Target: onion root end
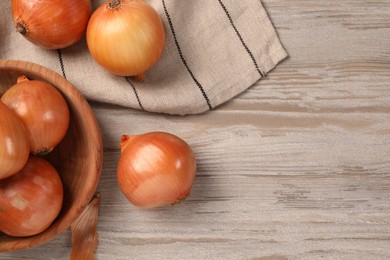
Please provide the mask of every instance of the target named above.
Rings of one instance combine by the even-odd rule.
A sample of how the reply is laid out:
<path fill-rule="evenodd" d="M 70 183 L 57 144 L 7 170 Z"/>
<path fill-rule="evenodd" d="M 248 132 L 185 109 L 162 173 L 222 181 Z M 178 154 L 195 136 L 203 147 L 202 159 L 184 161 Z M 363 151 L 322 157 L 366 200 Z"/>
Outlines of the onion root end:
<path fill-rule="evenodd" d="M 26 36 L 28 32 L 27 27 L 22 21 L 19 21 L 17 22 L 15 27 L 17 32 L 18 32 L 24 36 Z"/>

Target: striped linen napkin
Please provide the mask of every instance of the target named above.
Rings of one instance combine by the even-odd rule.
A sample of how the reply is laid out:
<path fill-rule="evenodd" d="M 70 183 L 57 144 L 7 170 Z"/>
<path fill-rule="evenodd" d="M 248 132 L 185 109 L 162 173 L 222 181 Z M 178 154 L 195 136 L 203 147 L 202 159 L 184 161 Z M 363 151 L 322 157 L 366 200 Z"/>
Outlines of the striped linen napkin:
<path fill-rule="evenodd" d="M 30 61 L 47 67 L 61 74 L 77 88 L 88 99 L 153 112 L 181 115 L 201 113 L 212 109 L 241 93 L 262 78 L 280 62 L 287 55 L 260 0 L 150 0 L 149 2 L 161 16 L 166 30 L 166 44 L 164 52 L 158 63 L 149 70 L 143 82 L 136 82 L 131 78 L 112 75 L 97 64 L 90 55 L 84 38 L 76 44 L 61 50 L 46 50 L 31 44 L 14 30 L 11 14 L 11 1 L 1 1 L 0 6 L 0 59 L 10 59 Z M 94 9 L 103 4 L 104 0 L 91 1 Z"/>

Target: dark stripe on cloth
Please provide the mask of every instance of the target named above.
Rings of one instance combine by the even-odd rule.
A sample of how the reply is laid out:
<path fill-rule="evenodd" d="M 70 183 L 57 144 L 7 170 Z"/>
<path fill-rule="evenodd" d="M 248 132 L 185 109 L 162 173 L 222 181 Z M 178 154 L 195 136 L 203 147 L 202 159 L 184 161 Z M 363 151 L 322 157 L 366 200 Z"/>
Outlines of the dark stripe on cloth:
<path fill-rule="evenodd" d="M 202 94 L 210 110 L 212 109 L 212 107 L 209 99 L 203 87 L 200 83 L 195 77 L 193 73 L 189 67 L 186 61 L 182 52 L 176 36 L 176 35 L 170 16 L 166 7 L 165 0 L 162 0 L 163 7 L 173 36 L 175 44 L 182 62 L 193 80 L 198 87 Z"/>
<path fill-rule="evenodd" d="M 222 0 L 218 0 L 218 1 L 220 4 L 231 24 L 234 30 L 242 44 L 246 51 L 249 55 L 256 69 L 261 77 L 264 77 L 265 75 L 260 69 L 252 53 L 244 41 L 241 35 L 235 25 L 226 7 L 223 3 Z"/>
<path fill-rule="evenodd" d="M 128 78 L 130 77 L 125 77 L 126 81 L 130 84 L 134 92 L 138 103 L 141 109 L 144 110 L 144 108 L 142 104 L 137 91 L 135 87 L 132 83 L 130 79 Z"/>
<path fill-rule="evenodd" d="M 63 76 L 66 80 L 66 75 L 63 61 L 62 54 L 60 49 L 57 50 L 58 54 L 59 60 L 62 73 Z"/>

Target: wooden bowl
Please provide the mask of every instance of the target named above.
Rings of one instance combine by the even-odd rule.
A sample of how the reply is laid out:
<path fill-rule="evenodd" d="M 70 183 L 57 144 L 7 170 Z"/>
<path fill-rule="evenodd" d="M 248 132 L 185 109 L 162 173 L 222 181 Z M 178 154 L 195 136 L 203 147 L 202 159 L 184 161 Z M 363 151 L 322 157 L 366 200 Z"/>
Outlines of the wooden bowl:
<path fill-rule="evenodd" d="M 0 96 L 10 87 L 15 84 L 18 76 L 22 74 L 31 79 L 37 79 L 45 81 L 51 84 L 59 90 L 66 100 L 70 111 L 70 124 L 68 132 L 62 141 L 46 158 L 57 170 L 60 175 L 64 188 L 64 201 L 62 209 L 59 215 L 50 227 L 43 232 L 33 236 L 20 238 L 16 237 L 11 237 L 0 233 L 0 251 L 11 251 L 30 248 L 44 243 L 52 239 L 58 234 L 68 229 L 71 225 L 83 211 L 94 196 L 100 176 L 102 167 L 102 140 L 99 127 L 93 112 L 85 99 L 74 86 L 58 74 L 46 68 L 36 64 L 22 61 L 0 60 Z"/>

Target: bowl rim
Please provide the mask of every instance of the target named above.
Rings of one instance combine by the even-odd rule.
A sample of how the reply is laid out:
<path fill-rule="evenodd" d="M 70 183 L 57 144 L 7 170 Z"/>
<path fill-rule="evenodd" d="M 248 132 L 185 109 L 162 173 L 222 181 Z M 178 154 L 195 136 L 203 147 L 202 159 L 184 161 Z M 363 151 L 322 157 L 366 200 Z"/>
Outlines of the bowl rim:
<path fill-rule="evenodd" d="M 0 60 L 0 70 L 9 70 L 29 76 L 35 79 L 41 79 L 51 84 L 63 94 L 65 94 L 68 100 L 75 102 L 80 109 L 88 116 L 84 116 L 85 124 L 91 127 L 88 131 L 89 142 L 92 142 L 95 149 L 90 152 L 95 159 L 95 163 L 88 175 L 88 185 L 81 190 L 81 198 L 74 201 L 67 214 L 62 218 L 61 222 L 56 220 L 50 227 L 41 233 L 33 236 L 20 238 L 12 238 L 12 240 L 0 243 L 0 252 L 9 251 L 13 251 L 31 248 L 41 245 L 51 240 L 59 234 L 67 230 L 83 211 L 93 198 L 96 192 L 99 182 L 102 170 L 103 160 L 103 143 L 100 128 L 97 120 L 92 109 L 84 96 L 80 93 L 78 89 L 74 86 L 66 79 L 56 72 L 43 66 L 32 62 L 19 60 Z"/>

